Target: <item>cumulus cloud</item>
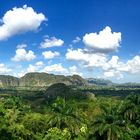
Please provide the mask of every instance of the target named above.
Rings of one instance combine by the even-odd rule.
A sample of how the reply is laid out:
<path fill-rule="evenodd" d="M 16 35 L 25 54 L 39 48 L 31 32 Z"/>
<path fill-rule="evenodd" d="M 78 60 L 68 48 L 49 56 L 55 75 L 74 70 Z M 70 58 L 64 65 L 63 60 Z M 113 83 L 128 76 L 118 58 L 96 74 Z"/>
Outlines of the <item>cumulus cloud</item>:
<path fill-rule="evenodd" d="M 64 43 L 65 42 L 61 39 L 57 39 L 56 37 L 47 38 L 49 37 L 45 38 L 43 42 L 41 42 L 40 47 L 41 48 L 45 48 L 58 47 L 62 46 Z"/>
<path fill-rule="evenodd" d="M 78 70 L 77 66 L 74 65 L 74 66 L 69 67 L 69 75 L 78 75 L 83 76 L 83 73 Z"/>
<path fill-rule="evenodd" d="M 36 56 L 33 51 L 29 50 L 29 51 L 24 50 L 26 49 L 20 48 L 22 49 L 17 49 L 16 52 L 15 56 L 10 60 L 18 62 L 21 61 L 30 61 L 35 59 L 36 57 Z"/>
<path fill-rule="evenodd" d="M 136 55 L 138 56 L 136 56 L 129 60 L 125 62 L 120 61 L 118 56 L 112 56 L 111 60 L 107 62 L 103 65 L 103 70 L 105 71 L 104 74 L 105 77 L 112 77 L 121 78 L 125 77 L 122 75 L 127 74 L 136 74 L 140 73 L 140 56 Z"/>
<path fill-rule="evenodd" d="M 36 72 L 37 71 L 37 67 L 33 65 L 30 64 L 28 68 L 27 67 L 27 72 Z"/>
<path fill-rule="evenodd" d="M 61 63 L 57 63 L 59 64 L 55 64 L 48 66 L 46 66 L 43 71 L 45 71 L 47 73 L 53 73 L 60 74 L 64 74 L 64 75 L 68 73 L 68 70 L 67 69 L 63 67 Z"/>
<path fill-rule="evenodd" d="M 35 66 L 40 67 L 41 67 L 45 64 L 41 61 L 39 61 L 35 63 Z"/>
<path fill-rule="evenodd" d="M 6 74 L 12 71 L 12 69 L 8 68 L 5 64 L 1 63 L 0 64 L 0 74 Z"/>
<path fill-rule="evenodd" d="M 127 65 L 126 63 L 127 69 L 127 70 L 131 72 L 132 73 L 140 73 L 140 56 L 136 55 L 138 56 L 133 57 L 133 59 L 132 60 L 128 60 Z"/>
<path fill-rule="evenodd" d="M 96 53 L 96 51 L 98 52 L 107 53 L 111 52 L 116 51 L 119 46 L 120 46 L 121 38 L 121 34 L 120 32 L 116 33 L 118 32 L 112 32 L 110 27 L 109 26 L 105 27 L 101 32 L 100 30 L 99 34 L 95 32 L 95 33 L 84 34 L 86 35 L 83 38 L 83 42 L 88 48 L 93 49 Z"/>
<path fill-rule="evenodd" d="M 107 70 L 111 70 L 113 69 L 121 72 L 125 72 L 133 74 L 138 73 L 140 73 L 140 56 L 136 55 L 138 56 L 136 56 L 129 60 L 125 62 L 120 61 L 118 56 L 112 56 L 111 60 L 109 61 L 105 64 L 104 65 L 103 69 L 107 71 Z"/>
<path fill-rule="evenodd" d="M 41 55 L 43 55 L 45 59 L 51 59 L 60 55 L 60 53 L 55 51 L 56 52 L 49 51 L 45 51 L 41 53 L 43 54 Z"/>
<path fill-rule="evenodd" d="M 77 37 L 71 42 L 75 44 L 76 43 L 80 42 L 81 40 L 81 38 L 77 36 Z"/>
<path fill-rule="evenodd" d="M 118 56 L 112 56 L 112 58 L 110 60 L 108 54 L 111 52 L 117 51 L 118 47 L 120 47 L 121 39 L 121 33 L 119 32 L 112 32 L 110 27 L 108 26 L 98 33 L 93 33 L 85 34 L 83 37 L 83 43 L 85 44 L 85 48 L 81 49 L 75 49 L 77 50 L 72 49 L 68 49 L 66 55 L 66 59 L 68 60 L 77 61 L 81 67 L 86 68 L 89 70 L 92 70 L 96 68 L 102 69 L 100 70 L 104 72 L 103 73 L 104 77 L 115 77 L 117 74 L 117 78 L 123 78 L 123 76 L 124 72 L 128 72 L 128 64 L 120 61 Z M 75 39 L 74 43 L 76 41 Z"/>
<path fill-rule="evenodd" d="M 41 61 L 39 61 L 34 64 L 29 64 L 29 66 L 25 69 L 21 71 L 20 72 L 15 74 L 15 76 L 20 77 L 24 76 L 26 73 L 33 72 L 40 72 L 43 67 L 44 67 L 44 63 Z"/>
<path fill-rule="evenodd" d="M 19 77 L 19 78 L 24 76 L 26 73 L 23 69 L 22 71 L 21 71 L 17 73 L 16 72 L 14 76 Z"/>
<path fill-rule="evenodd" d="M 43 72 L 56 74 L 69 75 L 78 75 L 83 76 L 83 73 L 81 72 L 80 71 L 77 67 L 77 66 L 74 65 L 67 68 L 62 66 L 62 65 L 61 63 L 49 65 L 47 66 L 46 67 L 42 61 L 39 61 L 33 64 L 29 64 L 29 66 L 25 69 L 20 72 L 15 74 L 15 76 L 21 77 L 25 75 L 26 73 L 33 72 Z"/>
<path fill-rule="evenodd" d="M 40 70 L 44 65 L 45 64 L 41 61 L 36 62 L 33 66 L 33 64 L 29 64 L 28 69 L 27 67 L 27 72 L 36 72 Z"/>
<path fill-rule="evenodd" d="M 119 79 L 124 78 L 124 75 L 127 74 L 140 74 L 140 56 L 138 56 L 138 55 L 129 60 L 128 60 L 125 62 L 121 61 L 119 57 L 117 56 L 113 56 L 110 58 L 106 55 L 102 53 L 94 53 L 81 49 L 74 50 L 72 49 L 68 49 L 66 55 L 66 59 L 69 60 L 76 61 L 84 68 L 86 68 L 92 70 L 96 68 L 100 68 L 103 72 L 103 77 L 107 78 L 116 77 L 114 78 Z"/>
<path fill-rule="evenodd" d="M 78 67 L 74 65 L 67 68 L 63 67 L 61 63 L 57 63 L 59 64 L 55 64 L 48 66 L 47 66 L 41 71 L 48 73 L 62 74 L 65 75 L 78 75 L 83 76 L 83 73 L 78 70 L 80 69 L 76 68 Z"/>
<path fill-rule="evenodd" d="M 123 74 L 119 71 L 113 70 L 109 70 L 111 71 L 105 71 L 104 73 L 104 77 L 107 78 L 116 77 L 116 79 L 119 79 L 117 80 L 124 78 Z"/>
<path fill-rule="evenodd" d="M 3 40 L 8 38 L 14 35 L 27 32 L 29 31 L 33 31 L 37 30 L 39 26 L 40 26 L 42 22 L 46 20 L 45 16 L 41 13 L 39 13 L 35 12 L 33 8 L 31 7 L 27 7 L 27 5 L 22 6 L 24 7 L 18 8 L 16 7 L 11 10 L 10 10 L 6 12 L 1 20 L 2 24 L 0 26 L 0 40 Z"/>
<path fill-rule="evenodd" d="M 74 50 L 72 49 L 68 49 L 66 55 L 66 59 L 69 60 L 78 61 L 80 65 L 84 68 L 90 69 L 100 68 L 104 72 L 104 76 L 108 77 L 112 77 L 116 75 L 118 75 L 118 77 L 122 78 L 123 76 L 122 72 L 118 69 L 121 67 L 121 68 L 124 67 L 125 64 L 123 62 L 119 61 L 119 57 L 117 56 L 113 56 L 110 60 L 108 54 L 109 53 L 117 50 L 120 45 L 121 39 L 121 33 L 119 32 L 112 32 L 110 27 L 108 25 L 107 27 L 98 33 L 93 33 L 85 34 L 85 36 L 83 38 L 83 43 L 85 44 L 85 48 L 83 49 L 78 49 Z"/>
<path fill-rule="evenodd" d="M 79 61 L 83 63 L 81 64 L 85 67 L 101 67 L 106 61 L 107 60 L 106 55 L 97 53 L 96 54 L 90 53 L 88 51 L 80 49 L 75 50 L 69 49 L 68 48 L 66 55 L 66 59 L 68 60 Z"/>
<path fill-rule="evenodd" d="M 18 44 L 16 48 L 19 49 L 26 48 L 27 46 L 27 44 L 19 44 L 19 46 Z"/>
<path fill-rule="evenodd" d="M 112 69 L 118 68 L 119 66 L 120 64 L 121 66 L 121 62 L 119 62 L 119 57 L 117 56 L 111 56 L 113 57 L 109 60 L 105 62 L 107 63 L 104 63 L 103 68 L 103 70 L 107 70 L 105 71 Z"/>

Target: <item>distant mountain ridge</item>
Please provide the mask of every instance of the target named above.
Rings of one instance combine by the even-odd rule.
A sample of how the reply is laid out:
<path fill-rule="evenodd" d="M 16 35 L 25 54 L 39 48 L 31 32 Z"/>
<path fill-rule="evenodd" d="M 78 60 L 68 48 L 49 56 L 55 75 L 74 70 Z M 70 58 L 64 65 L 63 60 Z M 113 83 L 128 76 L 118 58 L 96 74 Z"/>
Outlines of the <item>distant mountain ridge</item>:
<path fill-rule="evenodd" d="M 90 78 L 88 78 L 86 79 L 89 85 L 93 85 L 104 86 L 111 86 L 115 84 L 112 82 L 112 81 L 104 79 Z"/>
<path fill-rule="evenodd" d="M 78 75 L 68 76 L 61 75 L 57 75 L 45 73 L 34 72 L 32 73 L 28 73 L 23 76 L 24 77 L 18 78 L 13 76 L 7 75 L 0 75 L 0 87 L 47 87 L 57 83 L 63 83 L 67 85 L 80 86 L 104 86 L 109 87 L 111 86 L 123 88 L 124 87 L 140 88 L 140 84 L 138 83 L 129 83 L 117 84 L 112 82 L 112 81 L 104 79 L 91 78 L 85 79 Z"/>
<path fill-rule="evenodd" d="M 77 75 L 70 76 L 58 75 L 43 73 L 33 72 L 35 73 L 28 73 L 23 76 L 24 77 L 18 78 L 13 76 L 5 75 L 0 75 L 0 87 L 13 87 L 17 86 L 30 87 L 30 86 L 32 87 L 36 86 L 39 87 L 48 86 L 52 85 L 56 83 L 63 83 L 67 85 L 83 86 L 88 84 L 86 80 L 81 77 Z"/>

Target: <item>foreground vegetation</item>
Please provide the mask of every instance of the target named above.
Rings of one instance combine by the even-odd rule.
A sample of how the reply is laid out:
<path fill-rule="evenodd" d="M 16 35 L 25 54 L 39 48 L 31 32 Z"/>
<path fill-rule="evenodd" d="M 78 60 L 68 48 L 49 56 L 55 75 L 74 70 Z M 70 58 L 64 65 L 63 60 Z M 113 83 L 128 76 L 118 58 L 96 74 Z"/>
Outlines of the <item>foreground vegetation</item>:
<path fill-rule="evenodd" d="M 0 139 L 3 140 L 136 140 L 140 138 L 140 96 L 135 94 L 129 95 L 124 99 L 113 98 L 105 97 L 95 97 L 94 94 L 88 94 L 87 98 L 78 100 L 70 99 L 65 99 L 61 97 L 58 97 L 50 102 L 45 103 L 40 105 L 33 105 L 29 102 L 19 96 L 5 96 L 0 98 Z"/>

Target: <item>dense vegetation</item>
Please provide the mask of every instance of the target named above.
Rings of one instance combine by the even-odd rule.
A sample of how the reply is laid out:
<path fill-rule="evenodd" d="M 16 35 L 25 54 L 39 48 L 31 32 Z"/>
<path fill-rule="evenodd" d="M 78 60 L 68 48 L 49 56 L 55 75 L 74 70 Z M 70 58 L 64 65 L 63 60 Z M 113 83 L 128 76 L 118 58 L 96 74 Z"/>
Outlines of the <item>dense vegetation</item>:
<path fill-rule="evenodd" d="M 75 100 L 70 98 L 66 99 L 59 97 L 55 99 L 48 103 L 45 103 L 40 106 L 33 105 L 29 102 L 19 96 L 6 96 L 0 98 L 0 139 L 3 140 L 118 140 L 127 140 L 140 139 L 140 96 L 135 94 L 129 95 L 124 99 L 113 98 L 105 97 L 97 97 L 89 93 L 85 99 L 81 99 L 79 100 L 75 98 Z"/>
<path fill-rule="evenodd" d="M 140 139 L 140 91 L 139 84 L 130 83 L 124 84 L 115 84 L 107 80 L 90 79 L 86 80 L 77 75 L 64 77 L 64 76 L 53 75 L 42 73 L 29 73 L 21 78 L 17 78 L 10 76 L 0 76 L 0 140 L 136 140 Z"/>

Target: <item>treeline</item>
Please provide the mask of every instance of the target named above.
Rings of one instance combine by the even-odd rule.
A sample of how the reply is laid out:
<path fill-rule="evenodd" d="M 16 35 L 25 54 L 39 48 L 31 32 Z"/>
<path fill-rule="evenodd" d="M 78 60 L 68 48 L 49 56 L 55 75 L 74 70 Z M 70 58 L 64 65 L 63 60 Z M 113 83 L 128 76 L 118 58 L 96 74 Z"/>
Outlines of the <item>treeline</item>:
<path fill-rule="evenodd" d="M 100 97 L 96 97 L 92 94 L 89 94 L 87 99 L 82 99 L 77 101 L 72 99 L 66 100 L 60 97 L 56 99 L 48 104 L 41 105 L 41 106 L 32 105 L 29 103 L 24 101 L 22 98 L 14 96 L 8 97 L 0 97 L 0 140 L 138 140 L 140 137 L 140 96 L 135 94 L 127 96 L 124 100 L 115 98 Z"/>

